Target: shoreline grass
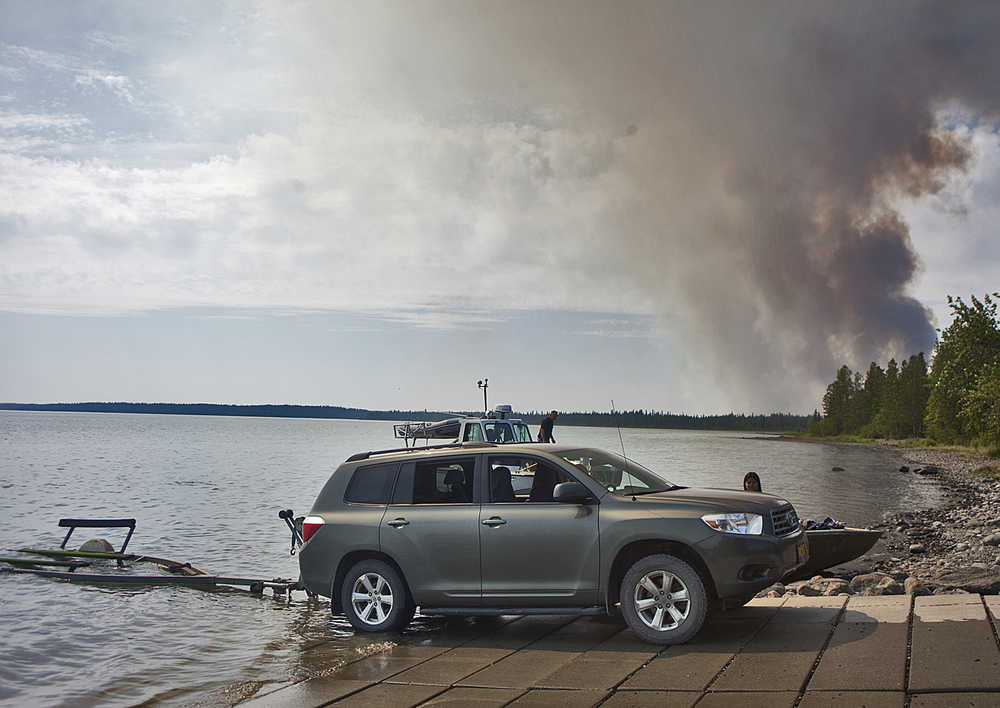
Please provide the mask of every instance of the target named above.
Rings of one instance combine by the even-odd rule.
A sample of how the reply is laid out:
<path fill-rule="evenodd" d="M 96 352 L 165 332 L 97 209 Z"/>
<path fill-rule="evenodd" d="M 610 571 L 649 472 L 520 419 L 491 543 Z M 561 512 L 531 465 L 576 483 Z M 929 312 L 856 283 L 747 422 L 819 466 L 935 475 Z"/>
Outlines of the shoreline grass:
<path fill-rule="evenodd" d="M 893 439 L 867 437 L 854 434 L 843 434 L 835 436 L 823 436 L 806 432 L 790 435 L 794 438 L 807 441 L 847 443 L 887 446 L 903 450 L 923 449 L 955 453 L 969 457 L 982 457 L 1000 459 L 1000 447 L 993 447 L 981 445 L 941 444 L 932 439 L 926 438 L 915 438 Z"/>

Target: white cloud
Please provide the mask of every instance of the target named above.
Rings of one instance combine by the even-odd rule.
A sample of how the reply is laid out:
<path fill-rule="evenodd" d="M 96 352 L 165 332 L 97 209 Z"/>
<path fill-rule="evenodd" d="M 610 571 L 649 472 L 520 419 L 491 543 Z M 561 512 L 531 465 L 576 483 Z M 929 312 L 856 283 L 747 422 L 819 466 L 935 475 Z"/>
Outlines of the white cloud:
<path fill-rule="evenodd" d="M 66 114 L 59 115 L 31 113 L 0 113 L 0 131 L 26 131 L 31 132 L 56 129 L 62 130 L 78 128 L 89 124 L 89 120 L 85 116 Z"/>
<path fill-rule="evenodd" d="M 333 134 L 313 125 L 294 138 L 270 134 L 248 136 L 235 157 L 220 157 L 174 169 L 123 168 L 96 160 L 83 162 L 9 154 L 0 156 L 0 220 L 8 231 L 0 246 L 5 307 L 15 309 L 62 306 L 65 310 L 81 312 L 195 305 L 326 307 L 336 309 L 400 309 L 431 302 L 469 311 L 462 321 L 473 322 L 472 309 L 499 304 L 532 307 L 617 309 L 624 303 L 604 286 L 616 282 L 595 270 L 590 254 L 565 253 L 558 235 L 568 218 L 583 219 L 616 195 L 613 184 L 600 186 L 613 149 L 610 140 L 584 133 L 519 125 L 441 127 L 407 119 L 401 122 L 359 122 Z M 563 209 L 577 195 L 587 194 L 588 203 L 570 218 Z M 32 122 L 31 116 L 9 117 L 10 125 Z M 547 268 L 548 263 L 576 264 L 579 269 Z"/>
<path fill-rule="evenodd" d="M 136 99 L 132 92 L 131 83 L 128 77 L 122 75 L 110 74 L 91 69 L 89 69 L 77 74 L 74 82 L 80 87 L 104 87 L 124 101 L 130 104 L 136 104 Z"/>

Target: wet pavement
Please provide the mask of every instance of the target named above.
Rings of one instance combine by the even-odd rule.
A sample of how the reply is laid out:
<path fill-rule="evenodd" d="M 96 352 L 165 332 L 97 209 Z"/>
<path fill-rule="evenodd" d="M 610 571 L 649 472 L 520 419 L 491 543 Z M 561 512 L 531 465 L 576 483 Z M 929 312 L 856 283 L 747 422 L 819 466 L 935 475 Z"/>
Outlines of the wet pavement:
<path fill-rule="evenodd" d="M 480 622 L 460 621 L 427 640 L 406 634 L 407 641 L 338 665 L 328 673 L 291 684 L 268 685 L 242 706 L 469 706 L 719 706 L 876 706 L 1000 706 L 1000 596 L 943 595 L 924 597 L 796 597 L 757 600 L 710 622 L 689 644 L 661 649 L 637 639 L 620 621 L 605 617 L 531 616 Z M 323 643 L 304 651 L 302 660 L 322 666 Z"/>

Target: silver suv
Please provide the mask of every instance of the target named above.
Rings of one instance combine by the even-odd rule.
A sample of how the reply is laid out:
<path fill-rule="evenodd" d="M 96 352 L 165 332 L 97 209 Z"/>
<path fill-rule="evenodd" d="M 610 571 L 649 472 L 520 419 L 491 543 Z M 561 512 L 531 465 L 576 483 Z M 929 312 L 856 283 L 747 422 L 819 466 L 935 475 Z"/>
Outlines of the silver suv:
<path fill-rule="evenodd" d="M 332 612 L 343 613 L 354 627 L 363 631 L 395 631 L 410 622 L 418 606 L 424 615 L 585 614 L 621 612 L 629 626 L 645 640 L 662 645 L 685 642 L 699 630 L 710 607 L 738 606 L 806 561 L 808 545 L 791 504 L 771 495 L 730 490 L 685 488 L 671 483 L 631 460 L 599 449 L 564 445 L 461 443 L 450 445 L 354 454 L 333 473 L 303 524 L 304 543 L 300 555 L 301 580 L 310 591 L 331 598 Z"/>

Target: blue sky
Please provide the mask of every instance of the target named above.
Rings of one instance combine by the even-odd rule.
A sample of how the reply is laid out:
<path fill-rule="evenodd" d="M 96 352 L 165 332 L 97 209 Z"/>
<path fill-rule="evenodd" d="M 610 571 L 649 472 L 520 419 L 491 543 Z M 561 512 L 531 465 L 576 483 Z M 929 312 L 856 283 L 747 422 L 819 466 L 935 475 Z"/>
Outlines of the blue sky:
<path fill-rule="evenodd" d="M 814 3 L 744 6 L 636 3 L 623 10 L 601 3 L 311 2 L 27 4 L 0 1 L 0 335 L 0 400 L 28 402 L 96 400 L 325 403 L 384 408 L 460 408 L 478 405 L 477 378 L 490 377 L 493 399 L 522 408 L 604 409 L 610 405 L 699 413 L 779 410 L 812 411 L 840 362 L 857 367 L 930 346 L 933 327 L 948 324 L 945 295 L 982 294 L 1000 287 L 1000 240 L 995 237 L 1000 186 L 995 6 L 970 4 L 954 15 L 909 2 L 866 10 Z M 927 141 L 965 151 L 951 159 Z"/>

